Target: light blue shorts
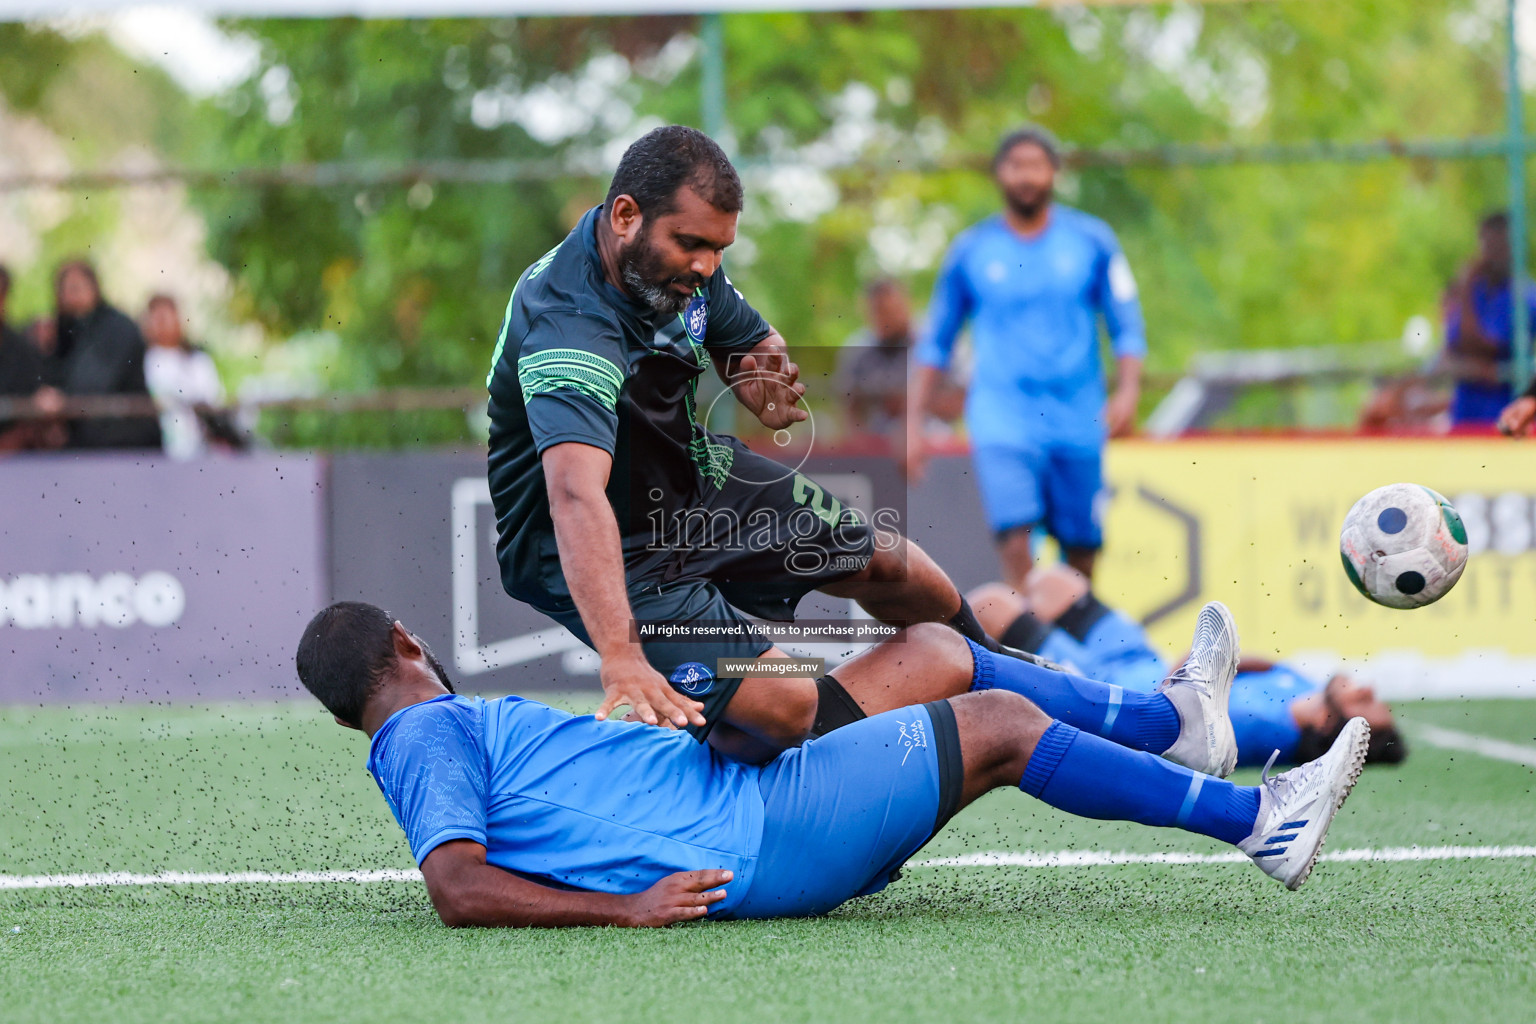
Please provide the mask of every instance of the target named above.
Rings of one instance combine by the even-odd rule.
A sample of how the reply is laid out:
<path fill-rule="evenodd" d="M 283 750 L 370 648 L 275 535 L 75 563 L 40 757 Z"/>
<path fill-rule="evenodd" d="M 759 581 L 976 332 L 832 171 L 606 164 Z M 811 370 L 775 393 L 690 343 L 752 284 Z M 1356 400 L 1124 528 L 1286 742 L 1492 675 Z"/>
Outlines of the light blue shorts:
<path fill-rule="evenodd" d="M 991 529 L 999 535 L 1016 528 L 1041 524 L 1064 547 L 1096 550 L 1103 547 L 1099 508 L 1103 487 L 1102 450 L 1069 445 L 1044 445 L 1026 448 L 978 446 L 972 454 L 984 509 Z"/>
<path fill-rule="evenodd" d="M 765 806 L 763 839 L 750 890 L 731 916 L 743 919 L 824 914 L 851 898 L 883 890 L 899 869 L 958 809 L 964 776 L 954 711 L 946 700 L 928 704 L 886 712 L 827 733 L 779 756 L 762 770 L 759 783 Z"/>

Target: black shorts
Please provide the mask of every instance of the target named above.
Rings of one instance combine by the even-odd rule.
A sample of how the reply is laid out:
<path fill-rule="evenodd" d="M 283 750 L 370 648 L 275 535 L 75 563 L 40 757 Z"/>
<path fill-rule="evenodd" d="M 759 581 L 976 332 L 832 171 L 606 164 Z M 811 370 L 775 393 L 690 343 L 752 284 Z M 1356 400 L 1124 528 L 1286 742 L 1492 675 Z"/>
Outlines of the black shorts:
<path fill-rule="evenodd" d="M 748 617 L 790 622 L 801 599 L 809 592 L 844 579 L 867 566 L 874 552 L 875 532 L 867 520 L 804 475 L 752 452 L 734 438 L 717 438 L 733 447 L 732 469 L 719 490 L 711 490 L 702 505 L 679 514 L 664 544 L 627 565 L 629 602 L 637 624 L 671 622 L 718 623 L 731 634 L 709 640 L 638 637 L 650 663 L 667 677 L 684 662 L 700 662 L 713 672 L 717 658 L 756 658 L 772 646 Z M 742 681 L 718 678 L 676 688 L 703 703 L 707 726 L 689 730 L 703 740 Z M 573 602 L 568 598 L 535 605 L 591 645 Z"/>

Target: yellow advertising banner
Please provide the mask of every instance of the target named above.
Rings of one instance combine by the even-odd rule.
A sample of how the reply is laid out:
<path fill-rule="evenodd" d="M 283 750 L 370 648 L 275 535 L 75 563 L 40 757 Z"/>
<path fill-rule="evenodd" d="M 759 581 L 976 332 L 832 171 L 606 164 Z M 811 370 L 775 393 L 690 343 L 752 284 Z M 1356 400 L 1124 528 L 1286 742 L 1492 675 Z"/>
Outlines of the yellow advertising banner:
<path fill-rule="evenodd" d="M 1106 547 L 1095 587 L 1105 599 L 1143 620 L 1153 638 L 1171 652 L 1187 646 L 1194 611 L 1204 600 L 1221 599 L 1234 610 L 1246 650 L 1288 656 L 1303 651 L 1354 661 L 1387 657 L 1440 666 L 1476 688 L 1477 661 L 1487 661 L 1485 673 L 1510 677 L 1492 691 L 1505 692 L 1527 675 L 1536 687 L 1536 443 L 1496 439 L 1242 439 L 1160 442 L 1140 440 L 1112 444 L 1107 467 L 1109 498 L 1105 521 Z M 1354 501 L 1375 487 L 1394 482 L 1422 483 L 1448 497 L 1466 521 L 1471 558 L 1462 580 L 1440 603 L 1405 612 L 1376 606 L 1355 592 L 1342 568 L 1337 543 L 1343 518 Z"/>

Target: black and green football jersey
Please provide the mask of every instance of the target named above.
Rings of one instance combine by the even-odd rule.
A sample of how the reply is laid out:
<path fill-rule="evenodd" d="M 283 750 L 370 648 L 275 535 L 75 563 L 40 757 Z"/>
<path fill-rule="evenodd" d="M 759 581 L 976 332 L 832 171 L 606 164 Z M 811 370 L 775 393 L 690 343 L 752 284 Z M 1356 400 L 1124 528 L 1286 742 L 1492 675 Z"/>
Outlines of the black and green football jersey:
<path fill-rule="evenodd" d="M 697 423 L 697 383 L 712 358 L 750 349 L 770 333 L 769 325 L 738 293 L 721 268 L 708 280 L 681 314 L 667 317 L 633 300 L 605 280 L 596 242 L 599 206 L 588 212 L 565 240 L 524 272 L 510 296 L 487 381 L 491 423 L 488 475 L 498 528 L 497 552 L 503 586 L 510 595 L 540 607 L 568 600 L 569 592 L 560 569 L 540 454 L 555 443 L 577 442 L 601 448 L 615 457 L 607 492 L 620 526 L 626 566 L 635 568 L 654 556 L 652 521 L 701 504 L 726 483 L 734 450 Z"/>

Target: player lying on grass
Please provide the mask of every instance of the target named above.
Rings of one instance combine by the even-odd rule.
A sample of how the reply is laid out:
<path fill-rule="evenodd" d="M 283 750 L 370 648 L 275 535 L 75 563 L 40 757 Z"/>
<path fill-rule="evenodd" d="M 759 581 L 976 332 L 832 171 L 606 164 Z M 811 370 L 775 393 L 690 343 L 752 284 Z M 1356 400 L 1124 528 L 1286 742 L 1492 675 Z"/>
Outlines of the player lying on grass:
<path fill-rule="evenodd" d="M 664 925 L 705 916 L 751 918 L 824 914 L 852 897 L 875 892 L 960 809 L 991 789 L 1011 786 L 1073 815 L 1179 828 L 1235 845 L 1291 889 L 1307 879 L 1331 821 L 1357 779 L 1370 732 L 1363 718 L 1350 722 L 1324 757 L 1251 787 L 1236 786 L 1053 720 L 1017 693 L 993 689 L 889 711 L 846 726 L 756 766 L 727 758 L 678 731 L 574 715 L 514 696 L 491 701 L 457 696 L 425 644 L 372 604 L 338 603 L 319 613 L 305 629 L 296 657 L 299 678 L 341 724 L 371 736 L 368 766 L 408 839 L 441 920 L 452 926 Z M 987 669 L 986 652 L 941 625 L 908 629 L 903 643 L 882 643 L 842 666 L 848 677 L 873 677 L 895 692 L 935 676 L 962 691 Z M 1236 636 L 1209 607 L 1189 661 L 1191 676 L 1231 677 Z"/>
<path fill-rule="evenodd" d="M 1155 692 L 1169 672 L 1168 665 L 1137 622 L 1097 600 L 1083 574 L 1063 564 L 1032 572 L 1022 595 L 1002 583 L 986 584 L 967 595 L 984 626 L 1004 643 L 1055 662 L 1092 679 L 1116 685 L 1128 694 Z M 1235 731 L 1239 766 L 1263 766 L 1276 750 L 1279 764 L 1303 764 L 1329 748 L 1350 718 L 1364 717 L 1372 728 L 1367 762 L 1400 763 L 1407 755 L 1407 745 L 1395 726 L 1391 709 L 1367 686 L 1340 672 L 1324 683 L 1314 681 L 1287 664 L 1247 655 L 1239 661 L 1229 700 L 1229 715 Z"/>

